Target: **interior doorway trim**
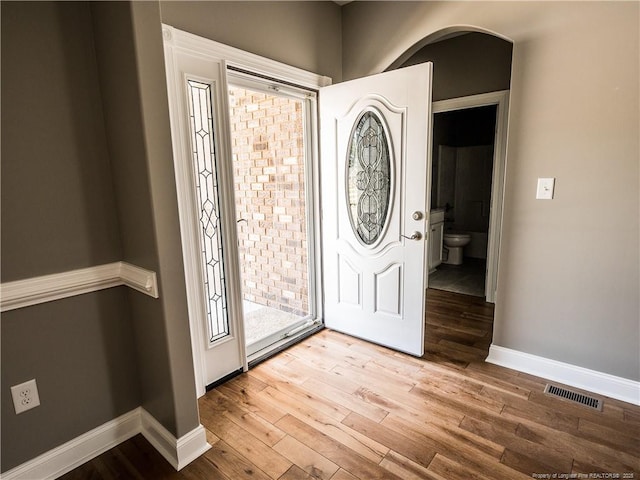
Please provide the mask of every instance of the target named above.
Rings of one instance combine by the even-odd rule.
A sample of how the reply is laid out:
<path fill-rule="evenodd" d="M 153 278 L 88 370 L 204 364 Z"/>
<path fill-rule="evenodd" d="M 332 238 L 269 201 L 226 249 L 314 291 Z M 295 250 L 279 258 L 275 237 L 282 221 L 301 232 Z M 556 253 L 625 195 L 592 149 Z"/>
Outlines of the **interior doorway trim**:
<path fill-rule="evenodd" d="M 488 238 L 486 285 L 485 289 L 486 301 L 495 303 L 497 295 L 498 281 L 497 277 L 503 210 L 504 190 L 506 167 L 506 156 L 508 117 L 509 90 L 493 92 L 433 102 L 432 107 L 433 114 L 486 106 L 496 105 L 497 109 L 496 116 L 496 124 L 494 158 L 492 176 L 491 207 Z"/>

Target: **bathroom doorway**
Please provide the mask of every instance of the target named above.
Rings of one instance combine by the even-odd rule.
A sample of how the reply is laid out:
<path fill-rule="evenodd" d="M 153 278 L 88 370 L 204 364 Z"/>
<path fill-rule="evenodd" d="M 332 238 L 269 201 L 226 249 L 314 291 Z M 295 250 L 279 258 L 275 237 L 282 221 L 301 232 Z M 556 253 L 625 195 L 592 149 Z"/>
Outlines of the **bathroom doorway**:
<path fill-rule="evenodd" d="M 504 161 L 506 134 L 506 111 L 508 92 L 498 92 L 456 99 L 434 102 L 431 190 L 432 233 L 435 229 L 440 234 L 431 236 L 430 250 L 442 252 L 430 263 L 429 282 L 431 288 L 482 297 L 494 304 L 497 284 L 497 265 L 504 176 Z"/>
<path fill-rule="evenodd" d="M 493 105 L 497 106 L 495 126 L 494 151 L 494 168 L 492 174 L 492 186 L 489 227 L 487 242 L 487 260 L 485 286 L 485 297 L 488 302 L 495 303 L 497 287 L 497 264 L 500 236 L 502 193 L 503 189 L 508 102 L 510 85 L 513 43 L 498 34 L 471 26 L 459 27 L 449 27 L 432 33 L 416 43 L 396 59 L 387 69 L 392 70 L 426 62 L 433 62 L 432 105 L 433 114 Z M 430 216 L 429 247 L 429 272 L 441 259 L 442 250 L 438 248 L 440 237 L 444 235 L 444 222 L 437 224 L 437 214 Z M 432 209 L 437 205 L 433 204 L 428 207 Z"/>

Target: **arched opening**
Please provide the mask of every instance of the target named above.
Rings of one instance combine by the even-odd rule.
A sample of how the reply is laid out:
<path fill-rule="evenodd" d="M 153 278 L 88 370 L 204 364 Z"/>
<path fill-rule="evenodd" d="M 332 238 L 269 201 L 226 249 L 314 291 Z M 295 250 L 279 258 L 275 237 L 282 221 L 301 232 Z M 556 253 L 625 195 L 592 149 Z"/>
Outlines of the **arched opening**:
<path fill-rule="evenodd" d="M 497 285 L 497 277 L 506 155 L 506 129 L 508 94 L 510 87 L 513 43 L 499 36 L 471 27 L 451 27 L 429 35 L 406 51 L 387 70 L 405 67 L 425 62 L 433 62 L 432 98 L 433 102 L 432 149 L 428 195 L 430 199 L 429 274 L 427 301 L 427 313 L 443 301 L 455 298 L 470 310 L 484 306 L 492 319 Z M 439 343 L 442 338 L 449 340 L 458 338 L 464 345 L 470 341 L 468 332 L 461 334 L 461 324 L 450 329 L 436 323 L 438 328 L 427 328 L 427 351 L 430 342 Z M 473 346 L 488 352 L 493 332 L 492 322 Z M 443 337 L 430 338 L 429 331 L 436 332 Z"/>
<path fill-rule="evenodd" d="M 433 86 L 433 101 L 437 101 L 490 92 L 509 90 L 511 77 L 512 42 L 491 33 L 487 33 L 468 27 L 452 27 L 434 33 L 417 43 L 400 56 L 387 70 L 392 70 L 429 61 L 434 63 Z"/>

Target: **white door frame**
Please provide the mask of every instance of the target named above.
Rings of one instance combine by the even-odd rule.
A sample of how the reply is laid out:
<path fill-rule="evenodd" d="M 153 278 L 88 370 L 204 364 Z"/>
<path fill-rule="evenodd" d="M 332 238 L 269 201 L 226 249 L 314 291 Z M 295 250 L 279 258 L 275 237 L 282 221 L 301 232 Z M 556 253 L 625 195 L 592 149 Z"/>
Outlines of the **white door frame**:
<path fill-rule="evenodd" d="M 319 291 L 318 284 L 320 280 L 319 269 L 320 253 L 318 247 L 319 243 L 312 241 L 320 235 L 318 226 L 320 225 L 317 206 L 319 206 L 318 185 L 318 145 L 319 139 L 317 93 L 308 89 L 284 84 L 277 84 L 273 81 L 262 78 L 243 70 L 228 69 L 227 75 L 228 85 L 265 93 L 269 95 L 278 95 L 304 103 L 304 128 L 305 170 L 304 183 L 306 202 L 306 234 L 308 241 L 308 262 L 309 312 L 297 322 L 281 330 L 273 332 L 265 338 L 251 345 L 246 344 L 246 355 L 249 366 L 289 343 L 300 333 L 324 324 L 319 312 L 323 310 L 316 299 Z M 234 214 L 237 214 L 234 203 Z"/>
<path fill-rule="evenodd" d="M 495 303 L 497 295 L 497 276 L 503 212 L 504 188 L 506 175 L 506 160 L 509 90 L 499 91 L 433 102 L 432 107 L 433 114 L 493 105 L 497 105 L 496 120 L 496 128 L 494 144 L 494 158 L 492 176 L 491 205 L 488 240 L 487 259 L 487 269 L 485 291 L 486 302 Z"/>
<path fill-rule="evenodd" d="M 221 59 L 226 66 L 316 90 L 331 84 L 330 78 L 312 73 L 222 44 L 175 28 L 169 25 L 162 25 L 165 48 L 178 49 L 191 55 L 208 58 Z M 197 397 L 204 396 L 206 388 L 204 357 L 206 346 L 202 316 L 196 313 L 203 308 L 197 294 L 201 287 L 198 239 L 187 225 L 183 225 L 183 218 L 189 218 L 189 212 L 183 199 L 191 195 L 192 185 L 186 175 L 180 173 L 176 164 L 176 182 L 185 268 L 185 278 L 189 316 L 189 322 Z M 227 292 L 231 315 L 230 322 L 237 329 L 244 361 L 243 369 L 247 371 L 248 365 L 244 342 L 244 329 L 242 320 L 242 303 L 239 278 L 232 278 Z M 225 224 L 227 246 L 232 245 L 236 236 L 235 229 L 235 205 L 233 189 L 225 189 L 221 209 Z M 320 276 L 320 267 L 315 270 L 316 283 L 317 316 L 322 317 L 322 294 Z M 319 181 L 317 143 L 313 143 L 313 169 L 314 191 L 319 192 Z M 174 157 L 176 145 L 181 149 L 183 143 L 188 140 L 184 126 L 173 131 Z M 316 225 L 315 243 L 314 248 L 317 264 L 320 265 L 320 240 L 319 225 Z M 223 147 L 220 155 L 230 172 L 231 149 Z M 320 208 L 319 201 L 314 201 L 314 214 L 316 219 L 320 219 Z M 232 262 L 231 274 L 237 276 L 237 255 L 230 255 L 235 258 Z M 168 87 L 171 91 L 181 88 L 170 83 L 176 81 L 168 75 Z M 184 123 L 185 119 L 176 119 L 175 124 Z M 221 134 L 226 135 L 228 129 L 223 126 Z M 228 117 L 219 111 L 217 116 Z M 170 61 L 172 55 L 164 55 Z M 226 100 L 220 103 L 226 108 Z M 168 62 L 167 66 L 168 72 L 171 67 Z"/>

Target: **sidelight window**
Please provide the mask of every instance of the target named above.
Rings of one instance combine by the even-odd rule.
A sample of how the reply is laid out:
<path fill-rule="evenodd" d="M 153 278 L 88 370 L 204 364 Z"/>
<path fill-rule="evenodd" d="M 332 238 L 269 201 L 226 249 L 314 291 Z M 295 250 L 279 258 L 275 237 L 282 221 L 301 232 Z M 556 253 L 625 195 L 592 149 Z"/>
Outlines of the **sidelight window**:
<path fill-rule="evenodd" d="M 193 80 L 188 80 L 189 120 L 193 163 L 199 221 L 199 238 L 202 251 L 204 284 L 205 289 L 208 331 L 210 344 L 225 338 L 230 334 L 221 233 L 220 199 L 218 189 L 218 175 L 216 169 L 216 157 L 212 114 L 211 85 Z"/>

